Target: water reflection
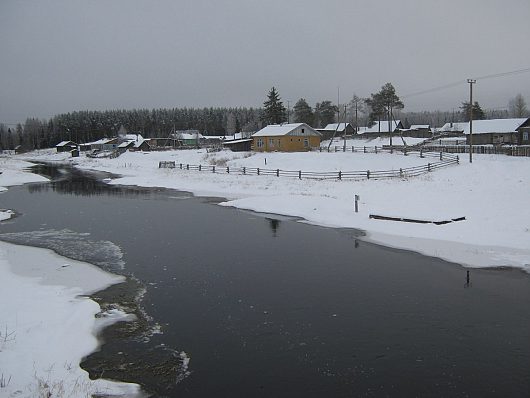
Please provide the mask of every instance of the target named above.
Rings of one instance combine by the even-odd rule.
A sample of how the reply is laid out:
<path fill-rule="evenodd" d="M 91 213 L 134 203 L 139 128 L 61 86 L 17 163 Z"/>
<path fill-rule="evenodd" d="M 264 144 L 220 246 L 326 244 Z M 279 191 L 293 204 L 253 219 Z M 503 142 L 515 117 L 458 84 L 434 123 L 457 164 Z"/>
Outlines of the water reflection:
<path fill-rule="evenodd" d="M 471 287 L 470 276 L 470 272 L 468 269 L 466 272 L 466 282 L 464 286 L 466 288 L 467 288 Z"/>
<path fill-rule="evenodd" d="M 161 190 L 132 187 L 126 187 L 110 185 L 101 180 L 108 175 L 101 173 L 93 173 L 97 178 L 85 178 L 89 173 L 81 171 L 66 165 L 60 166 L 49 164 L 39 164 L 31 168 L 34 173 L 45 176 L 52 181 L 48 183 L 31 184 L 27 187 L 30 193 L 35 193 L 53 191 L 58 193 L 79 196 L 96 196 L 105 195 L 118 196 L 126 198 L 136 198 L 139 196 L 151 197 Z"/>
<path fill-rule="evenodd" d="M 281 222 L 280 220 L 271 218 L 266 218 L 266 219 L 269 223 L 269 225 L 272 231 L 272 235 L 273 237 L 277 237 L 278 230 Z"/>

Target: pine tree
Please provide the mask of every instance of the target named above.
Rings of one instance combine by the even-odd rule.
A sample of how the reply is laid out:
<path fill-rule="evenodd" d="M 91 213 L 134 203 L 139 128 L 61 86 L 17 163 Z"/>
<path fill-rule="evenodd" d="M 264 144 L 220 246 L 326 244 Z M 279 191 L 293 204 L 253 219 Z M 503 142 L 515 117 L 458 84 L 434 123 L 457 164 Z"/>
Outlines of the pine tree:
<path fill-rule="evenodd" d="M 267 96 L 267 100 L 263 103 L 264 107 L 262 117 L 263 121 L 268 124 L 279 124 L 286 121 L 286 110 L 277 91 L 276 91 L 275 87 L 272 87 Z"/>
<path fill-rule="evenodd" d="M 315 109 L 315 113 L 318 114 L 318 127 L 324 127 L 329 124 L 334 122 L 337 111 L 337 106 L 333 105 L 331 101 L 326 100 L 319 103 L 317 103 Z"/>
<path fill-rule="evenodd" d="M 304 98 L 300 98 L 294 106 L 294 122 L 305 123 L 311 126 L 314 120 L 314 117 L 312 109 Z"/>
<path fill-rule="evenodd" d="M 404 108 L 404 104 L 396 93 L 394 86 L 390 82 L 382 86 L 380 91 L 374 94 L 371 94 L 371 98 L 365 100 L 366 104 L 370 107 L 371 111 L 369 117 L 370 121 L 373 122 L 379 120 L 383 117 L 387 118 L 389 121 L 392 118 L 393 110 Z"/>
<path fill-rule="evenodd" d="M 481 107 L 477 101 L 476 100 L 473 104 L 472 109 L 472 116 L 473 120 L 480 120 L 485 119 L 485 114 Z M 463 102 L 461 107 L 463 115 L 463 119 L 466 121 L 469 121 L 470 109 L 470 103 L 468 102 Z"/>

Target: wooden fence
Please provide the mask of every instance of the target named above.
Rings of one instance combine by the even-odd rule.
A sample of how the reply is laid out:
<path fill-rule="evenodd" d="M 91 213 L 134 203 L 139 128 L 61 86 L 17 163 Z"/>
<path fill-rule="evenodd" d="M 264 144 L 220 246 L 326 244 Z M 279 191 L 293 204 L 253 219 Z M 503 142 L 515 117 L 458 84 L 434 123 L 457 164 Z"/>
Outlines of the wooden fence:
<path fill-rule="evenodd" d="M 273 169 L 246 167 L 236 167 L 209 165 L 193 165 L 181 163 L 177 163 L 173 161 L 163 161 L 159 162 L 159 168 L 165 168 L 227 174 L 269 176 L 299 178 L 297 179 L 336 180 L 388 179 L 391 178 L 403 178 L 417 176 L 431 172 L 438 169 L 458 164 L 460 159 L 457 155 L 441 152 L 437 153 L 422 151 L 405 151 L 403 155 L 409 155 L 413 154 L 418 155 L 423 158 L 433 158 L 432 162 L 419 166 L 389 170 L 370 170 L 315 172 L 313 171 L 291 170 Z M 391 151 L 381 148 L 375 149 L 372 147 L 370 151 L 374 153 L 389 152 Z M 392 152 L 398 153 L 400 151 L 393 150 Z"/>
<path fill-rule="evenodd" d="M 530 146 L 485 146 L 473 145 L 473 153 L 480 154 L 500 154 L 512 156 L 530 157 Z M 469 153 L 469 145 L 431 145 L 427 144 L 423 147 L 425 150 L 432 151 L 450 153 Z"/>

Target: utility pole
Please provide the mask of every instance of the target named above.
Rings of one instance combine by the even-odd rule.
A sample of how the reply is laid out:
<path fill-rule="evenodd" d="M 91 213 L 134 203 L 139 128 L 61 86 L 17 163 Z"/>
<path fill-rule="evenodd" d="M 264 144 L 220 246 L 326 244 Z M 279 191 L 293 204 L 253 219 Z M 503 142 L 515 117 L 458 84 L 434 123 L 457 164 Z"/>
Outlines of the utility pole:
<path fill-rule="evenodd" d="M 338 114 L 337 118 L 337 122 L 340 123 L 340 86 L 338 86 L 337 89 L 337 110 Z"/>
<path fill-rule="evenodd" d="M 387 111 L 388 113 L 388 129 L 390 140 L 390 150 L 392 154 L 393 152 L 392 133 L 391 124 L 391 116 L 392 112 L 390 103 L 389 102 Z"/>
<path fill-rule="evenodd" d="M 288 118 L 288 125 L 290 122 L 290 100 L 287 100 L 288 108 L 287 114 Z"/>
<path fill-rule="evenodd" d="M 472 163 L 473 140 L 472 132 L 473 112 L 473 84 L 477 83 L 476 82 L 476 79 L 467 79 L 468 84 L 469 82 L 470 88 L 469 113 L 469 162 Z"/>
<path fill-rule="evenodd" d="M 344 125 L 343 142 L 343 152 L 346 152 L 346 118 L 347 106 L 345 103 L 344 108 L 344 122 L 343 120 Z M 339 122 L 339 127 L 340 125 L 340 120 Z"/>

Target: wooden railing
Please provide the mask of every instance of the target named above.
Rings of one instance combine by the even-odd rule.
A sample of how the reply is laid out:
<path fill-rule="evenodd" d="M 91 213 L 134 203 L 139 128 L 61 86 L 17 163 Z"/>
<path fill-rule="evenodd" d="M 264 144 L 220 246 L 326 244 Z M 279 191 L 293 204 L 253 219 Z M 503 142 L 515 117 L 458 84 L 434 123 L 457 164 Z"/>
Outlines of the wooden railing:
<path fill-rule="evenodd" d="M 238 167 L 207 165 L 197 165 L 181 163 L 177 163 L 173 161 L 163 161 L 159 162 L 159 168 L 166 168 L 190 171 L 206 172 L 222 174 L 253 175 L 265 176 L 288 177 L 301 179 L 332 180 L 351 180 L 374 179 L 404 178 L 417 176 L 431 172 L 438 169 L 459 164 L 459 156 L 442 152 L 437 153 L 424 151 L 404 151 L 403 155 L 415 155 L 433 160 L 424 165 L 397 169 L 387 170 L 328 171 L 324 172 L 259 168 L 251 167 Z M 364 151 L 368 154 L 368 148 L 371 148 L 369 152 L 372 153 L 391 152 L 382 148 L 364 147 Z M 391 150 L 395 153 L 399 153 L 399 151 Z"/>

